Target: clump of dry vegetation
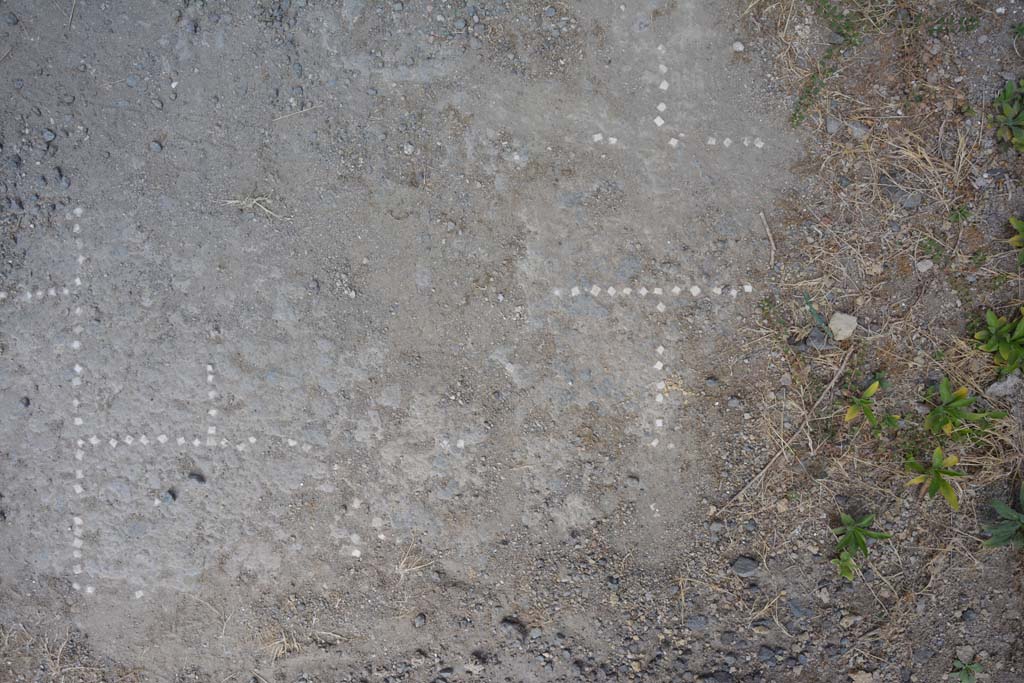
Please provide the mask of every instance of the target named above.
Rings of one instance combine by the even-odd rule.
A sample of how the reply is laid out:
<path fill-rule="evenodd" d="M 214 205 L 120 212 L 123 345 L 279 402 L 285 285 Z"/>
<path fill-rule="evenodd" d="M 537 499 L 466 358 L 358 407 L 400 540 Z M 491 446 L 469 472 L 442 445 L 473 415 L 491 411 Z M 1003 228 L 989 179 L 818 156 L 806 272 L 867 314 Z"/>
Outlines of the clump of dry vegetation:
<path fill-rule="evenodd" d="M 96 661 L 82 641 L 80 634 L 68 630 L 58 635 L 44 634 L 21 625 L 6 626 L 0 624 L 0 681 L 45 681 L 49 683 L 130 683 L 142 680 L 137 671 L 102 662 Z M 38 672 L 38 676 L 31 679 L 25 678 L 26 672 Z"/>

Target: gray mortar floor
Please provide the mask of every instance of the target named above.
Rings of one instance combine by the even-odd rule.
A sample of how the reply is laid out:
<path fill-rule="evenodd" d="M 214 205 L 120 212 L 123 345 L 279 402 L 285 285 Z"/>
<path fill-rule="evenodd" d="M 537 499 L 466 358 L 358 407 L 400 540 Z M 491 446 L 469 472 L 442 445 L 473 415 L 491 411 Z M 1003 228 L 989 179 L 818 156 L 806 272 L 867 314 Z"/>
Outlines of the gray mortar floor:
<path fill-rule="evenodd" d="M 48 182 L 35 209 L 5 206 L 17 237 L 3 264 L 0 373 L 1 614 L 9 619 L 42 617 L 82 630 L 96 652 L 161 680 L 186 666 L 226 675 L 262 657 L 256 632 L 269 604 L 293 592 L 340 591 L 334 609 L 360 637 L 343 655 L 353 665 L 409 648 L 416 595 L 397 605 L 376 587 L 432 570 L 456 578 L 450 599 L 487 630 L 501 614 L 483 595 L 515 598 L 524 574 L 557 592 L 558 576 L 536 568 L 570 546 L 580 530 L 644 568 L 661 568 L 699 531 L 703 498 L 718 487 L 708 463 L 720 454 L 703 411 L 681 390 L 728 365 L 762 294 L 768 244 L 758 217 L 784 188 L 798 147 L 783 118 L 765 109 L 759 72 L 733 46 L 727 10 L 709 2 L 561 3 L 479 3 L 488 32 L 477 39 L 453 23 L 467 11 L 439 3 L 305 2 L 77 2 L 74 18 L 49 1 L 14 0 L 0 6 L 20 21 L 0 28 L 2 136 L 6 189 L 23 197 L 34 177 L 59 167 L 69 186 Z M 598 643 L 605 628 L 583 605 L 547 616 L 581 640 Z M 445 604 L 432 604 L 433 639 L 463 639 L 444 617 Z M 270 197 L 244 210 L 229 200 Z"/>

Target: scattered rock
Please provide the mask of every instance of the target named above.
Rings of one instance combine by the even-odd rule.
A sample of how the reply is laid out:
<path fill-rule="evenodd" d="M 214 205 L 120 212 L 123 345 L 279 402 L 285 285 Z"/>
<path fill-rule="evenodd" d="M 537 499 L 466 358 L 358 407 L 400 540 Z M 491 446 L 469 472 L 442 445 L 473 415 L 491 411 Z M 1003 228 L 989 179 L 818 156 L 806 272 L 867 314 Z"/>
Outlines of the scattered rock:
<path fill-rule="evenodd" d="M 917 271 L 921 273 L 925 273 L 932 269 L 934 265 L 933 261 L 930 259 L 924 259 L 917 262 L 915 267 Z"/>
<path fill-rule="evenodd" d="M 854 139 L 861 140 L 867 137 L 871 132 L 869 127 L 859 122 L 852 122 L 847 125 Z"/>
<path fill-rule="evenodd" d="M 158 141 L 151 141 L 150 146 L 150 150 L 154 152 L 161 152 L 163 148 L 162 144 Z"/>
<path fill-rule="evenodd" d="M 842 120 L 830 115 L 826 117 L 826 129 L 829 134 L 834 135 L 839 133 L 842 128 Z"/>
<path fill-rule="evenodd" d="M 760 566 L 758 562 L 754 559 L 746 556 L 740 556 L 732 563 L 731 567 L 734 573 L 743 578 L 751 577 L 757 574 Z"/>
<path fill-rule="evenodd" d="M 855 316 L 840 312 L 836 312 L 831 318 L 829 322 L 829 327 L 836 341 L 843 341 L 852 337 L 857 328 L 858 320 Z"/>
<path fill-rule="evenodd" d="M 807 337 L 806 342 L 806 346 L 815 350 L 821 351 L 830 349 L 833 346 L 828 336 L 820 328 L 814 328 Z"/>
<path fill-rule="evenodd" d="M 736 41 L 732 44 L 732 48 L 734 52 L 739 53 L 743 52 L 745 49 L 745 45 L 740 41 Z"/>
<path fill-rule="evenodd" d="M 416 628 L 421 628 L 426 624 L 427 620 L 425 613 L 418 613 L 413 620 L 413 626 Z"/>
<path fill-rule="evenodd" d="M 908 193 L 905 193 L 900 202 L 901 205 L 904 209 L 911 210 L 918 208 L 923 202 L 923 195 L 918 192 L 912 192 Z"/>
<path fill-rule="evenodd" d="M 1018 369 L 1011 374 L 991 384 L 984 392 L 986 396 L 993 398 L 1008 398 L 1015 395 L 1020 391 L 1022 383 L 1021 371 Z"/>
<path fill-rule="evenodd" d="M 705 629 L 708 624 L 708 617 L 704 615 L 691 615 L 686 618 L 685 624 L 688 629 L 697 631 Z"/>
<path fill-rule="evenodd" d="M 4 17 L 4 22 L 9 26 L 14 26 L 18 24 L 19 20 L 17 16 L 13 12 L 7 13 Z"/>
<path fill-rule="evenodd" d="M 20 402 L 22 406 L 27 408 L 31 405 L 31 401 L 29 397 L 25 396 L 20 399 Z"/>

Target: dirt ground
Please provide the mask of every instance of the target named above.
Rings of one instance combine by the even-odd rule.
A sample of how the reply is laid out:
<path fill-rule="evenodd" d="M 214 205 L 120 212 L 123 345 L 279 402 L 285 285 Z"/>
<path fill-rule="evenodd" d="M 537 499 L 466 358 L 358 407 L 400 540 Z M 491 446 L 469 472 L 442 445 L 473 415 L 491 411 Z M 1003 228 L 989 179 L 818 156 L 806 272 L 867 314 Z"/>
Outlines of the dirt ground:
<path fill-rule="evenodd" d="M 1004 235 L 1020 162 L 996 143 L 982 113 L 1006 78 L 1024 76 L 1010 29 L 1024 8 L 970 3 L 932 53 L 933 8 L 890 2 L 867 40 L 835 42 L 836 19 L 812 2 L 445 0 L 0 0 L 0 680 L 291 683 L 321 681 L 788 681 L 872 683 L 957 680 L 955 660 L 978 666 L 977 681 L 1024 681 L 1021 552 L 982 548 L 990 498 L 1009 498 L 1022 469 L 1020 388 L 986 400 L 1010 413 L 962 451 L 961 513 L 907 491 L 896 441 L 842 423 L 847 401 L 882 369 L 892 382 L 881 396 L 927 413 L 915 396 L 945 373 L 981 392 L 998 378 L 965 332 L 980 306 L 1020 307 L 1020 277 Z M 910 115 L 871 114 L 881 72 L 928 83 L 915 123 L 936 134 L 929 104 L 952 102 L 936 144 L 871 147 Z M 840 513 L 873 514 L 892 538 L 874 541 L 853 582 L 836 575 L 834 533 Z M 855 336 L 842 341 L 816 323 L 838 311 L 857 314 Z M 807 91 L 830 44 L 841 67 Z M 920 51 L 933 55 L 936 77 L 885 62 L 918 63 Z M 942 156 L 947 126 L 967 142 Z M 948 217 L 970 204 L 968 228 Z M 904 28 L 899 10 L 929 19 Z M 967 246 L 1001 253 L 972 259 Z"/>

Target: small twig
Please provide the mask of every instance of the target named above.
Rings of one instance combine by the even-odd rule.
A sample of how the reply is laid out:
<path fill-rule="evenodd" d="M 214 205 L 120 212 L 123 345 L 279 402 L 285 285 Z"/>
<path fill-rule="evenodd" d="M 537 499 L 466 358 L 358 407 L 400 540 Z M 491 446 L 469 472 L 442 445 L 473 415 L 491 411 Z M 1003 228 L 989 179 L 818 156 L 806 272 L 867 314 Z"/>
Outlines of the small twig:
<path fill-rule="evenodd" d="M 301 114 L 320 108 L 322 105 L 317 104 L 311 107 L 294 112 L 289 113 L 272 119 L 272 122 L 276 122 L 287 118 Z"/>
<path fill-rule="evenodd" d="M 77 0 L 73 0 L 69 16 L 67 29 L 70 30 L 72 25 L 72 22 L 74 18 L 76 6 L 77 4 Z"/>
<path fill-rule="evenodd" d="M 270 196 L 259 196 L 251 195 L 242 199 L 234 200 L 223 200 L 226 205 L 237 206 L 242 210 L 250 210 L 258 208 L 270 216 L 282 220 L 292 220 L 288 217 L 280 216 L 267 207 L 265 203 L 271 200 Z"/>
<path fill-rule="evenodd" d="M 760 212 L 759 215 L 770 243 L 770 268 L 774 267 L 776 251 L 776 245 L 771 231 L 765 216 L 764 212 Z"/>
<path fill-rule="evenodd" d="M 759 472 L 753 477 L 724 505 L 713 513 L 711 517 L 717 517 L 730 507 L 761 479 L 788 450 L 790 445 L 809 423 L 814 412 L 839 380 L 854 352 L 852 345 L 845 355 L 839 367 L 831 380 L 805 417 L 799 428 L 795 430 L 782 446 Z"/>

